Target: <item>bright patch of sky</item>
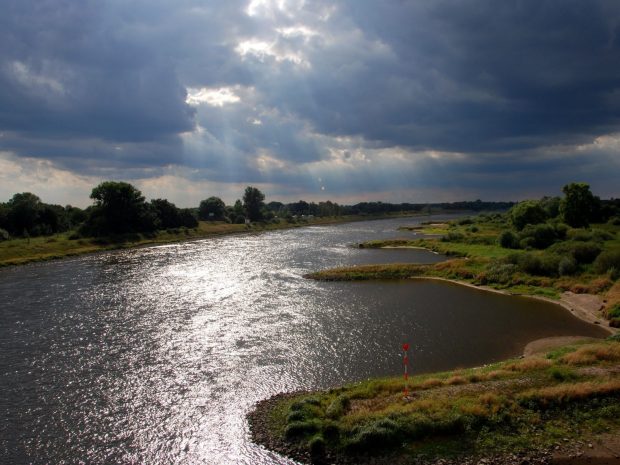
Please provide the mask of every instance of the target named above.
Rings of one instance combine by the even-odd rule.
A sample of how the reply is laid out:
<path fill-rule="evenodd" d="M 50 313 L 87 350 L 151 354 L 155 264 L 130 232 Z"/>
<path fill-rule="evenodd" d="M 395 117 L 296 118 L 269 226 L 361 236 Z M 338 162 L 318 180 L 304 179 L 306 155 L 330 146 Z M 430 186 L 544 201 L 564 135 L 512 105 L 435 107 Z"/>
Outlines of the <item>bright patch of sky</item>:
<path fill-rule="evenodd" d="M 186 102 L 190 105 L 198 105 L 204 103 L 217 107 L 222 107 L 223 105 L 235 103 L 240 101 L 240 97 L 234 93 L 231 88 L 224 87 L 216 89 L 202 88 L 188 88 Z"/>

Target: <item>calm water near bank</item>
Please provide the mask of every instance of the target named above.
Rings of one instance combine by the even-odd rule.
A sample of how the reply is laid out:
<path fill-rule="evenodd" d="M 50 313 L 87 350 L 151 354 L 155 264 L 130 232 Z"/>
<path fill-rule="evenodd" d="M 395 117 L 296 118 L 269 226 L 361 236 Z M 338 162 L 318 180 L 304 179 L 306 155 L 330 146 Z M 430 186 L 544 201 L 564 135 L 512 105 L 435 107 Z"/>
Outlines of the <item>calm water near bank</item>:
<path fill-rule="evenodd" d="M 376 376 L 400 374 L 400 343 L 411 342 L 413 371 L 427 371 L 478 365 L 518 354 L 527 342 L 541 337 L 567 335 L 605 336 L 603 330 L 581 322 L 558 306 L 533 300 L 494 294 L 436 281 L 359 283 L 321 283 L 301 278 L 307 272 L 340 265 L 395 262 L 435 262 L 443 258 L 427 251 L 395 249 L 385 250 L 358 249 L 350 246 L 365 240 L 414 236 L 396 227 L 417 224 L 417 219 L 395 219 L 277 231 L 256 235 L 233 236 L 87 256 L 0 270 L 0 463 L 28 463 L 269 464 L 293 463 L 250 443 L 245 415 L 255 402 L 281 391 L 320 388 Z"/>

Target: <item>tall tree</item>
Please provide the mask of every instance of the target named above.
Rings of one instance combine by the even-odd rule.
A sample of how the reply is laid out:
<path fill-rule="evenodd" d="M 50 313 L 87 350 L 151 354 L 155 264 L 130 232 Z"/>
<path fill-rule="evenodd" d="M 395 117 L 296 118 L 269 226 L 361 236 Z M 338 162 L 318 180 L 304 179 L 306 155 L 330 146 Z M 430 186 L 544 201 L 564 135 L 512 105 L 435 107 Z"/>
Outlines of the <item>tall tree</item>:
<path fill-rule="evenodd" d="M 565 223 L 573 227 L 587 227 L 592 219 L 597 202 L 597 198 L 590 192 L 590 186 L 586 183 L 581 182 L 577 183 L 571 183 L 564 186 L 562 190 L 565 195 L 560 204 L 560 212 Z"/>
<path fill-rule="evenodd" d="M 9 231 L 14 235 L 21 235 L 27 233 L 30 235 L 36 234 L 35 231 L 43 205 L 39 197 L 29 192 L 14 194 L 7 204 L 9 210 L 7 217 L 8 217 Z"/>
<path fill-rule="evenodd" d="M 258 189 L 249 185 L 245 190 L 243 197 L 243 206 L 246 213 L 246 217 L 252 221 L 256 221 L 262 219 L 262 210 L 264 206 L 264 201 L 265 197 L 263 193 Z"/>
<path fill-rule="evenodd" d="M 157 218 L 158 222 L 158 227 L 163 229 L 174 228 L 178 227 L 182 225 L 180 210 L 172 203 L 165 199 L 154 199 L 149 203 Z"/>
<path fill-rule="evenodd" d="M 529 224 L 533 225 L 542 223 L 547 219 L 547 215 L 540 202 L 532 200 L 528 200 L 517 203 L 519 204 L 513 206 L 509 212 L 509 216 L 511 221 L 517 230 L 522 230 L 525 226 Z"/>
<path fill-rule="evenodd" d="M 221 220 L 225 218 L 225 203 L 218 197 L 213 196 L 201 201 L 199 206 L 198 215 L 200 220 Z"/>
<path fill-rule="evenodd" d="M 123 182 L 106 181 L 100 184 L 92 190 L 90 197 L 96 201 L 85 224 L 85 232 L 95 235 L 150 231 L 155 230 L 155 216 L 139 190 L 130 184 Z"/>

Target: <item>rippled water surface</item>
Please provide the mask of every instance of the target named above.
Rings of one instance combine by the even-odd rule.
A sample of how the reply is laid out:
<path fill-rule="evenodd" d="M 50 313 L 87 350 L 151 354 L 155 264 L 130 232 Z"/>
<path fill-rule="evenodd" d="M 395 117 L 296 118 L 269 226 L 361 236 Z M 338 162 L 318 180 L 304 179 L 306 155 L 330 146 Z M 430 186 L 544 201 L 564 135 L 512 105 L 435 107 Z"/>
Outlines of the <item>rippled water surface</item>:
<path fill-rule="evenodd" d="M 254 235 L 243 235 L 110 253 L 0 270 L 0 463 L 19 463 L 274 464 L 293 463 L 250 443 L 245 415 L 255 402 L 281 391 L 326 387 L 375 376 L 400 374 L 399 346 L 405 340 L 412 344 L 413 372 L 481 364 L 519 353 L 526 342 L 541 337 L 572 334 L 603 336 L 602 330 L 582 323 L 557 306 L 531 300 L 506 297 L 439 282 L 321 283 L 302 279 L 304 273 L 336 265 L 391 262 L 433 262 L 443 258 L 422 250 L 366 250 L 349 245 L 374 238 L 405 237 L 413 233 L 395 231 L 398 226 L 416 224 L 414 219 L 399 219 L 305 228 Z"/>

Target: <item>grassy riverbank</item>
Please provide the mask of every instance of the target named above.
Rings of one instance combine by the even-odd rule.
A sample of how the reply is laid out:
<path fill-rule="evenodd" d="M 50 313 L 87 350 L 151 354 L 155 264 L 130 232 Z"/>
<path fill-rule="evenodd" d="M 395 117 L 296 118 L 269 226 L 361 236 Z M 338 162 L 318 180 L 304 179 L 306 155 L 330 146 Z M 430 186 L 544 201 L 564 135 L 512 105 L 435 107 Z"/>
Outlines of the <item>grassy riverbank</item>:
<path fill-rule="evenodd" d="M 506 234 L 510 227 L 505 218 L 500 215 L 483 216 L 464 219 L 442 224 L 432 224 L 411 228 L 421 236 L 416 239 L 396 239 L 366 242 L 358 246 L 362 248 L 423 248 L 447 255 L 450 260 L 432 265 L 394 264 L 348 267 L 325 270 L 310 274 L 309 278 L 321 280 L 342 280 L 401 279 L 412 277 L 430 277 L 443 278 L 504 291 L 509 293 L 541 296 L 558 299 L 562 293 L 589 294 L 600 296 L 604 307 L 603 316 L 607 316 L 613 325 L 620 327 L 620 226 L 612 224 L 593 225 L 590 229 L 568 229 L 563 236 L 545 248 L 512 248 L 500 246 L 502 234 Z M 427 234 L 440 234 L 430 238 Z"/>
<path fill-rule="evenodd" d="M 409 396 L 404 399 L 402 378 L 376 379 L 319 392 L 279 396 L 261 403 L 249 417 L 254 439 L 270 448 L 303 461 L 338 463 L 371 463 L 378 464 L 431 463 L 438 458 L 471 457 L 497 457 L 491 463 L 504 463 L 500 457 L 509 454 L 532 453 L 538 450 L 577 448 L 603 434 L 620 434 L 620 340 L 610 340 L 566 346 L 541 355 L 498 363 L 486 367 L 415 376 L 409 379 Z M 453 463 L 463 463 L 461 458 Z"/>
<path fill-rule="evenodd" d="M 322 225 L 387 218 L 402 216 L 414 216 L 412 213 L 401 215 L 384 215 L 380 216 L 360 215 L 333 217 L 320 217 L 292 222 L 285 221 L 264 223 L 254 223 L 250 225 L 221 222 L 199 222 L 198 228 L 179 228 L 159 231 L 151 234 L 126 234 L 121 236 L 98 238 L 79 237 L 75 232 L 68 232 L 51 236 L 44 236 L 26 239 L 16 239 L 0 242 L 0 266 L 18 265 L 27 263 L 54 259 L 108 250 L 138 247 L 143 246 L 179 242 L 231 234 L 250 233 L 315 225 Z"/>

